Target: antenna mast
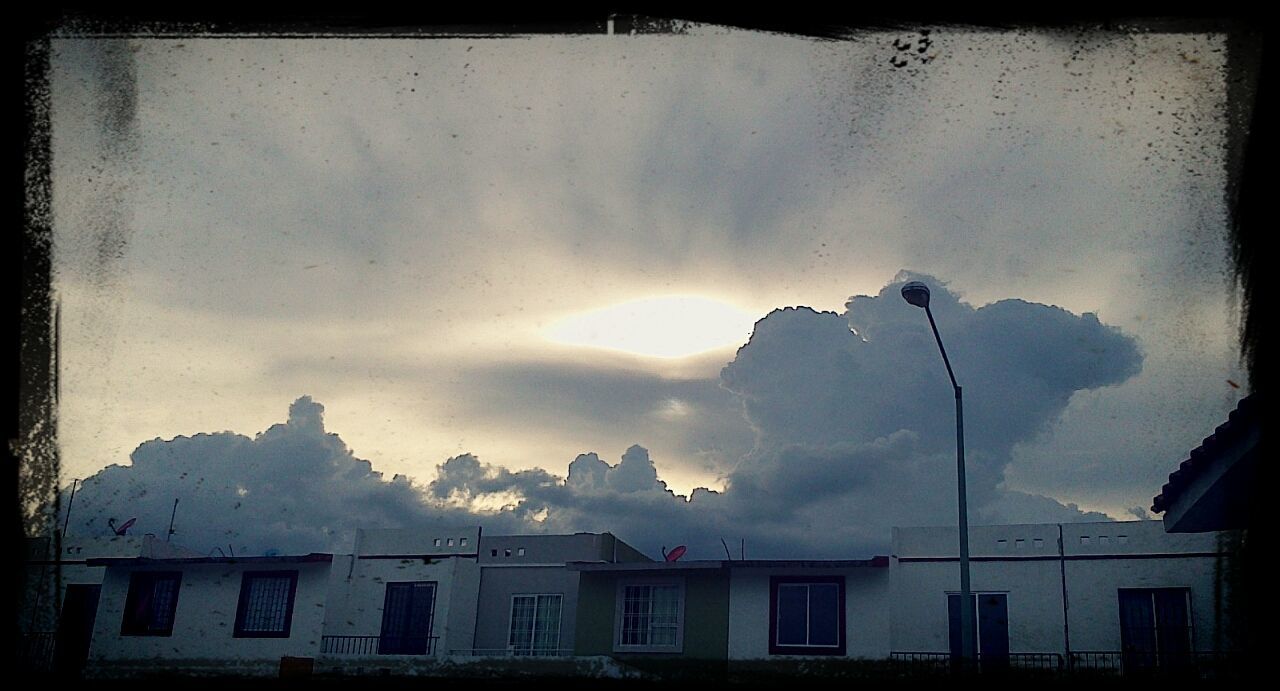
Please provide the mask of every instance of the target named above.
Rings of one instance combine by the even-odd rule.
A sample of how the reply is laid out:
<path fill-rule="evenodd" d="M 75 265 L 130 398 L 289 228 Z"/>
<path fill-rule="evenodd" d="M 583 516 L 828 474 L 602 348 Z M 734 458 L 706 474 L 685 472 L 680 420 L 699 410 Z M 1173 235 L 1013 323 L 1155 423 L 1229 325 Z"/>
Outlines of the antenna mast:
<path fill-rule="evenodd" d="M 166 536 L 166 542 L 169 542 L 172 535 L 175 532 L 173 526 L 176 515 L 176 510 L 179 502 L 179 498 L 175 498 L 173 508 L 171 515 L 171 518 Z"/>
<path fill-rule="evenodd" d="M 65 537 L 67 531 L 77 485 L 79 479 L 73 479 L 73 484 L 70 497 L 68 503 L 66 514 L 64 518 L 63 537 Z"/>

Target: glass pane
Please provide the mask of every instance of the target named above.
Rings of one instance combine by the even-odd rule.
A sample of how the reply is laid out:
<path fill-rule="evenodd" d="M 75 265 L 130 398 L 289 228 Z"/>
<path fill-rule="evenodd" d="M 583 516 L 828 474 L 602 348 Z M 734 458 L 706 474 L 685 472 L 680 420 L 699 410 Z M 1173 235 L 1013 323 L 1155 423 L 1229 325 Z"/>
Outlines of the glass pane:
<path fill-rule="evenodd" d="M 839 646 L 839 609 L 838 586 L 833 583 L 828 584 L 813 584 L 809 586 L 809 645 L 820 646 Z"/>
<path fill-rule="evenodd" d="M 534 621 L 536 605 L 535 596 L 518 596 L 513 598 L 509 642 L 509 648 L 519 654 L 527 652 L 532 647 Z"/>
<path fill-rule="evenodd" d="M 152 630 L 161 631 L 169 629 L 172 623 L 173 604 L 176 596 L 178 580 L 170 578 L 161 578 L 155 581 L 148 628 Z"/>
<path fill-rule="evenodd" d="M 1191 649 L 1190 630 L 1188 615 L 1187 591 L 1182 589 L 1158 589 L 1153 592 L 1156 624 L 1156 636 L 1161 665 L 1179 664 L 1187 661 L 1187 656 Z"/>
<path fill-rule="evenodd" d="M 679 588 L 675 586 L 654 586 L 651 591 L 653 600 L 650 640 L 650 645 L 676 645 L 679 614 Z"/>
<path fill-rule="evenodd" d="M 777 645 L 807 645 L 808 585 L 778 585 Z"/>
<path fill-rule="evenodd" d="M 620 644 L 625 645 L 647 645 L 649 641 L 649 633 L 650 613 L 652 605 L 652 588 L 648 586 L 624 586 L 623 616 L 621 624 Z"/>
<path fill-rule="evenodd" d="M 246 590 L 247 602 L 241 630 L 248 632 L 284 632 L 287 614 L 288 597 L 291 580 L 287 577 L 250 577 Z"/>
<path fill-rule="evenodd" d="M 537 604 L 532 636 L 532 648 L 536 654 L 555 654 L 559 645 L 560 618 L 562 597 L 558 595 L 543 595 L 537 597 Z"/>

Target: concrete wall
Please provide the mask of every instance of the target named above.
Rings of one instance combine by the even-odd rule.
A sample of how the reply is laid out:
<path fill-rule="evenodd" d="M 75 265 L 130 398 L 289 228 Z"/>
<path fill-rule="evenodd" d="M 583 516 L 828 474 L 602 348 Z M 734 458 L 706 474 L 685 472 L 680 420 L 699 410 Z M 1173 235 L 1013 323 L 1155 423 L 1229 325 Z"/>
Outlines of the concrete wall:
<path fill-rule="evenodd" d="M 972 591 L 1007 593 L 1010 652 L 1067 652 L 1064 622 L 1069 626 L 1071 651 L 1120 651 L 1118 588 L 1190 587 L 1196 647 L 1211 650 L 1214 625 L 1214 570 L 1217 563 L 1215 534 L 1166 535 L 1159 521 L 1063 523 L 1063 559 L 1058 554 L 1058 524 L 971 527 L 970 539 Z M 895 528 L 891 564 L 892 615 L 891 645 L 895 652 L 944 652 L 949 649 L 946 593 L 959 591 L 958 541 L 956 528 Z M 1064 617 L 1063 586 L 1064 568 L 1068 606 Z"/>
<path fill-rule="evenodd" d="M 480 591 L 474 648 L 482 650 L 506 650 L 509 640 L 512 597 L 518 594 L 562 594 L 562 603 L 559 648 L 570 650 L 574 649 L 578 595 L 579 574 L 560 565 L 499 568 L 482 566 Z"/>
<path fill-rule="evenodd" d="M 427 555 L 477 555 L 480 539 L 480 528 L 476 526 L 447 528 L 432 527 L 401 529 L 360 529 L 355 532 L 355 552 L 361 555 L 421 557 Z"/>
<path fill-rule="evenodd" d="M 841 576 L 845 577 L 846 656 L 857 658 L 885 658 L 890 654 L 890 587 L 889 568 L 858 567 L 841 569 L 731 568 L 730 584 L 728 657 L 735 660 L 771 658 L 769 650 L 770 598 L 770 578 L 774 576 Z"/>
<path fill-rule="evenodd" d="M 579 573 L 565 569 L 566 562 L 631 562 L 651 560 L 609 533 L 576 533 L 571 535 L 539 535 L 483 536 L 478 560 L 481 566 L 481 582 L 476 615 L 475 649 L 486 651 L 506 650 L 509 639 L 512 596 L 519 594 L 562 594 L 561 626 L 559 649 L 570 650 L 574 649 L 579 581 Z"/>
<path fill-rule="evenodd" d="M 730 592 L 728 571 L 724 569 L 698 569 L 664 570 L 660 568 L 650 571 L 604 572 L 581 572 L 574 651 L 575 655 L 605 655 L 624 660 L 672 658 L 706 660 L 725 660 L 728 654 Z M 680 581 L 684 586 L 682 648 L 681 653 L 614 653 L 618 581 L 631 579 Z"/>
<path fill-rule="evenodd" d="M 180 669 L 187 672 L 276 675 L 282 656 L 313 657 L 319 652 L 330 563 L 255 563 L 251 564 L 207 564 L 175 566 L 111 567 L 106 570 L 86 673 L 95 676 L 115 676 Z M 243 572 L 265 570 L 297 570 L 298 576 L 290 633 L 288 638 L 237 638 L 233 636 Z M 182 571 L 172 632 L 167 636 L 130 636 L 121 634 L 125 605 L 132 573 L 150 571 Z"/>
<path fill-rule="evenodd" d="M 102 584 L 107 567 L 86 565 L 88 559 L 177 556 L 197 556 L 189 550 L 157 540 L 151 535 L 107 536 L 68 536 L 62 540 L 61 554 L 53 555 L 54 543 L 49 537 L 29 538 L 25 541 L 26 557 L 26 589 L 19 618 L 19 625 L 23 631 L 52 631 L 57 627 L 58 607 L 65 596 L 66 586 L 74 584 Z M 54 591 L 59 586 L 62 592 Z"/>
<path fill-rule="evenodd" d="M 387 583 L 427 581 L 436 583 L 431 635 L 437 636 L 434 653 L 441 658 L 452 647 L 470 647 L 474 632 L 474 605 L 479 583 L 478 568 L 473 558 L 460 557 L 424 558 L 340 555 L 334 557 L 334 564 L 327 586 L 328 605 L 324 625 L 324 636 L 380 636 Z"/>

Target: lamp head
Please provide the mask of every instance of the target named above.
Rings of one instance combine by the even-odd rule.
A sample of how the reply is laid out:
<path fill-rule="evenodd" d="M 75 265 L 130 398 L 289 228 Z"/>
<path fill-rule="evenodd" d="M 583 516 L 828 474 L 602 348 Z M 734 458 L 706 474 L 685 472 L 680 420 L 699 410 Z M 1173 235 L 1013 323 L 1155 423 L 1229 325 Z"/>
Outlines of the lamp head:
<path fill-rule="evenodd" d="M 928 288 L 924 283 L 917 281 L 912 281 L 905 284 L 901 289 L 902 296 L 909 304 L 923 308 L 928 308 L 930 300 L 930 292 Z"/>

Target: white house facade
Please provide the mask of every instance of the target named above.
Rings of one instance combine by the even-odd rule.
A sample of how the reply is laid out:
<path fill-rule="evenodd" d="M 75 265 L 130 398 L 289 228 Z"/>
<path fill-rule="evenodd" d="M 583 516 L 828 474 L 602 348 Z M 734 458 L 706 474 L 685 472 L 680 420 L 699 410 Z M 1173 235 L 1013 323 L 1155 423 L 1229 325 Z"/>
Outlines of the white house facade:
<path fill-rule="evenodd" d="M 164 672 L 274 676 L 280 674 L 431 674 L 449 666 L 502 657 L 516 664 L 595 660 L 637 669 L 654 660 L 723 670 L 775 661 L 858 660 L 946 663 L 959 648 L 959 584 L 956 528 L 894 528 L 891 555 L 847 560 L 690 560 L 655 562 L 610 534 L 485 536 L 477 526 L 424 528 L 356 531 L 351 553 L 274 556 L 200 556 L 131 538 L 105 542 L 79 562 L 62 565 L 66 594 L 79 585 L 95 588 L 93 604 L 64 594 L 63 619 L 90 626 L 80 646 L 70 643 L 63 653 L 83 656 L 85 676 L 118 677 Z M 1220 651 L 1224 559 L 1215 534 L 1167 534 L 1157 521 L 973 526 L 970 537 L 976 637 L 982 665 L 1123 671 L 1181 664 Z"/>
<path fill-rule="evenodd" d="M 1218 612 L 1223 594 L 1215 574 L 1225 560 L 1214 534 L 1167 535 L 1159 521 L 1136 521 L 970 527 L 971 590 L 976 600 L 978 652 L 992 659 L 1023 656 L 1031 664 L 1115 669 L 1138 665 L 1158 666 L 1171 660 L 1185 661 L 1192 653 L 1217 651 Z M 892 578 L 892 649 L 899 654 L 947 654 L 958 650 L 959 622 L 958 538 L 956 528 L 897 528 L 893 532 Z"/>

